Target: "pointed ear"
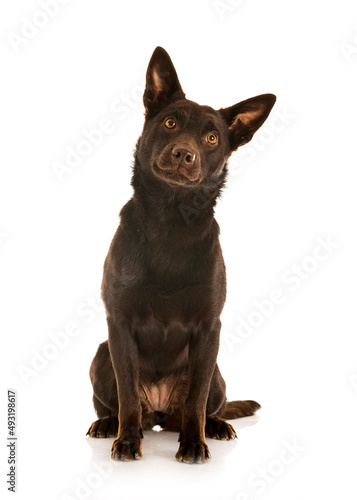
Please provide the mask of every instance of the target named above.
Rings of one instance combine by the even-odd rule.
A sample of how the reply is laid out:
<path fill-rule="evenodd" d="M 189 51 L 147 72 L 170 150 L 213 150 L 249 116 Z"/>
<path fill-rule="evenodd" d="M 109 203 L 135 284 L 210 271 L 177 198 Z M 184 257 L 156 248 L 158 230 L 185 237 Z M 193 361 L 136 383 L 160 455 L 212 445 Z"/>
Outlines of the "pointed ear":
<path fill-rule="evenodd" d="M 148 66 L 146 77 L 146 86 L 143 98 L 146 114 L 152 116 L 158 112 L 162 106 L 179 99 L 183 99 L 185 95 L 182 90 L 175 68 L 167 52 L 161 47 L 157 47 L 154 51 Z"/>
<path fill-rule="evenodd" d="M 261 127 L 268 116 L 276 100 L 276 96 L 272 94 L 264 94 L 241 102 L 233 106 L 219 110 L 222 116 L 228 125 L 229 129 L 229 140 L 232 151 L 236 150 L 238 147 L 247 143 L 251 140 L 255 132 Z"/>

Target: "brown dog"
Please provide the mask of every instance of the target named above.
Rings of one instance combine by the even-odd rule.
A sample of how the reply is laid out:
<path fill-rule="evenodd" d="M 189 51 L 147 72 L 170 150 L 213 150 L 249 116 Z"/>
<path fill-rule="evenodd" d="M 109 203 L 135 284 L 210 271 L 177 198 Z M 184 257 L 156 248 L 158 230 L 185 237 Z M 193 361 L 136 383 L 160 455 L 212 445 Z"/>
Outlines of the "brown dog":
<path fill-rule="evenodd" d="M 233 427 L 224 420 L 252 415 L 261 406 L 253 401 L 227 401 L 224 382 L 216 362 L 219 345 L 220 315 L 225 301 L 226 289 L 225 268 L 219 241 L 219 228 L 214 216 L 214 206 L 226 179 L 228 157 L 240 146 L 247 143 L 269 115 L 276 98 L 271 94 L 262 95 L 218 111 L 186 99 L 171 60 L 163 48 L 157 47 L 148 65 L 144 103 L 146 112 L 143 131 L 136 148 L 132 182 L 135 194 L 120 212 L 121 220 L 105 261 L 102 294 L 106 309 L 109 333 L 108 340 L 100 345 L 91 366 L 90 375 L 94 391 L 93 402 L 99 419 L 92 424 L 88 432 L 91 437 L 117 436 L 112 446 L 111 457 L 118 460 L 133 460 L 142 458 L 143 431 L 159 424 L 163 429 L 179 432 L 179 448 L 176 459 L 186 463 L 204 463 L 211 457 L 204 436 L 219 439 L 231 439 L 236 437 Z"/>

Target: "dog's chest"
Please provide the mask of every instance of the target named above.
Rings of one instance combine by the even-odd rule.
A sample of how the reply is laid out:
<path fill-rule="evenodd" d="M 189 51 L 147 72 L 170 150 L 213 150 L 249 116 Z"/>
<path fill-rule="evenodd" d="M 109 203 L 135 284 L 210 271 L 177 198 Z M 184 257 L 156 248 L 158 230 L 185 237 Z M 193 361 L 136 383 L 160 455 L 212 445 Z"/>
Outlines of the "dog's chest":
<path fill-rule="evenodd" d="M 149 384 L 141 383 L 140 390 L 141 399 L 145 401 L 148 404 L 152 411 L 158 411 L 165 412 L 170 405 L 179 405 L 183 403 L 187 395 L 188 380 L 186 373 L 180 373 L 180 374 L 169 377 L 153 384 Z"/>
<path fill-rule="evenodd" d="M 188 348 L 190 336 L 190 329 L 186 326 L 175 324 L 165 327 L 161 322 L 154 319 L 148 324 L 141 324 L 136 333 L 136 341 L 138 349 L 139 359 L 139 366 L 145 378 L 146 375 L 150 381 L 158 381 L 165 378 L 170 374 L 188 365 Z M 160 399 L 164 388 L 160 387 L 152 390 L 154 399 Z"/>

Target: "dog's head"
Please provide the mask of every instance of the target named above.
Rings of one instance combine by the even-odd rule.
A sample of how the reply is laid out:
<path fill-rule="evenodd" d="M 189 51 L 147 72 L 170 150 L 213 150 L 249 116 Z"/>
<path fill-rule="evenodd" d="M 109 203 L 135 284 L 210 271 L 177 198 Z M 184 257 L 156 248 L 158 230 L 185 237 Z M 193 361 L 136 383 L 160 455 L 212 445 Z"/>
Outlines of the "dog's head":
<path fill-rule="evenodd" d="M 208 106 L 203 106 L 186 99 L 173 64 L 167 52 L 162 47 L 157 47 L 150 60 L 146 77 L 146 87 L 143 98 L 146 112 L 144 128 L 140 140 L 138 153 L 141 161 L 157 177 L 168 185 L 186 187 L 197 186 L 207 181 L 213 181 L 221 176 L 230 155 L 240 146 L 248 143 L 267 118 L 277 98 L 271 94 L 265 94 L 246 100 L 228 108 L 216 110 Z"/>

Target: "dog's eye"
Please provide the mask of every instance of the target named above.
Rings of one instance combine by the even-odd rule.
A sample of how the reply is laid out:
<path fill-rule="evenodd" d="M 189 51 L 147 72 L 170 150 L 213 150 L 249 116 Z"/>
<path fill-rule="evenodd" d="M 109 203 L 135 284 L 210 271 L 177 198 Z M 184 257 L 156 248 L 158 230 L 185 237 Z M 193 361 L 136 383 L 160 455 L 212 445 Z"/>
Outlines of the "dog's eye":
<path fill-rule="evenodd" d="M 216 144 L 218 142 L 218 138 L 217 134 L 213 133 L 211 133 L 207 135 L 206 140 L 209 144 Z"/>
<path fill-rule="evenodd" d="M 165 126 L 170 129 L 173 129 L 176 125 L 176 123 L 174 119 L 170 118 L 165 121 Z"/>

